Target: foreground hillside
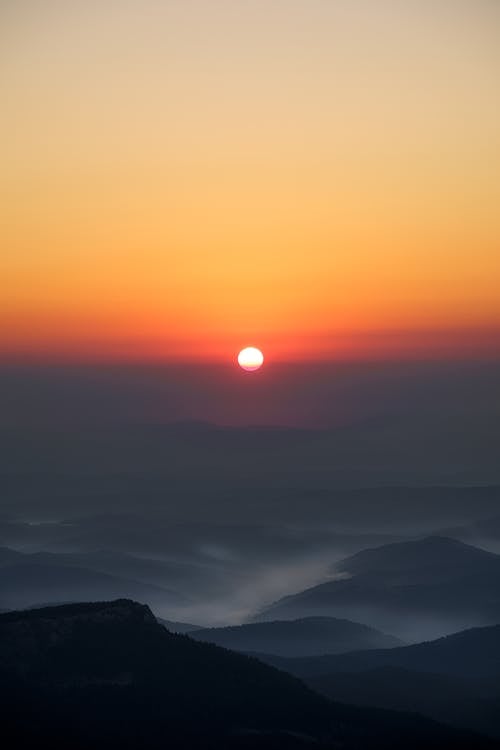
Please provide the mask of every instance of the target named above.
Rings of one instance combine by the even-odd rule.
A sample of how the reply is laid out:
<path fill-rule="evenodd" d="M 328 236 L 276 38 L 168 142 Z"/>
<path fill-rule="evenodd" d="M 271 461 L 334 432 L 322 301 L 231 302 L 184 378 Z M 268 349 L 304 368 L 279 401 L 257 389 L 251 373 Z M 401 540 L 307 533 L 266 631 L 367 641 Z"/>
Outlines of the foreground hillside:
<path fill-rule="evenodd" d="M 335 700 L 359 706 L 370 706 L 402 711 L 416 711 L 421 714 L 457 727 L 465 727 L 500 738 L 500 686 L 498 681 L 451 677 L 446 675 L 392 667 L 381 667 L 355 673 L 335 672 L 306 680 L 307 684 L 319 692 Z"/>
<path fill-rule="evenodd" d="M 4 713 L 2 732 L 11 747 L 49 745 L 53 748 L 91 749 L 100 748 L 287 748 L 300 747 L 360 749 L 381 748 L 492 748 L 498 745 L 478 736 L 453 730 L 414 715 L 343 706 L 313 692 L 295 678 L 253 659 L 167 631 L 145 606 L 126 600 L 107 603 L 81 604 L 2 614 L 0 618 L 0 689 Z"/>

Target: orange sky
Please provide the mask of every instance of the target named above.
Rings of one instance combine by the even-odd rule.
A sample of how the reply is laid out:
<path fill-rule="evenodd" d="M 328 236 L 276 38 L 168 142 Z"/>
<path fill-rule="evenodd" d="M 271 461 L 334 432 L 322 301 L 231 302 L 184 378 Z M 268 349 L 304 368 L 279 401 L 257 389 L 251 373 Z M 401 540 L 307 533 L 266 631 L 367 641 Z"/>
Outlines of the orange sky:
<path fill-rule="evenodd" d="M 0 11 L 1 172 L 0 177 L 0 352 L 3 356 L 94 358 L 227 358 L 249 343 L 262 347 L 269 358 L 498 355 L 500 338 L 500 44 L 500 5 L 483 0 L 407 0 L 251 0 L 88 1 L 4 2 Z"/>

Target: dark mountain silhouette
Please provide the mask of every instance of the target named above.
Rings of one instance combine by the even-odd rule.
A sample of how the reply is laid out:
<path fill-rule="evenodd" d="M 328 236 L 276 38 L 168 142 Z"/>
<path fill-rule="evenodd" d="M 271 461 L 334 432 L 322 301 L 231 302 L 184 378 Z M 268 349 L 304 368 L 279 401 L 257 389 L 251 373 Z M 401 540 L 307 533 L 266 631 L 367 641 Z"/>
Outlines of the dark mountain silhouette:
<path fill-rule="evenodd" d="M 276 621 L 218 628 L 210 628 L 198 630 L 190 635 L 195 639 L 213 643 L 230 649 L 247 652 L 261 652 L 286 656 L 304 656 L 331 653 L 341 653 L 358 649 L 394 647 L 402 644 L 401 640 L 364 625 L 346 620 L 324 617 L 313 617 L 290 621 Z"/>
<path fill-rule="evenodd" d="M 278 659 L 273 656 L 260 656 L 267 661 L 305 679 L 310 686 L 336 700 L 357 705 L 368 705 L 398 710 L 414 710 L 431 717 L 458 726 L 467 727 L 500 737 L 500 625 L 472 629 L 430 642 L 400 648 L 366 651 L 304 659 Z"/>
<path fill-rule="evenodd" d="M 168 620 L 161 618 L 157 617 L 156 620 L 170 631 L 174 633 L 183 634 L 189 633 L 193 637 L 194 631 L 204 630 L 201 626 L 190 623 L 180 622 Z"/>
<path fill-rule="evenodd" d="M 263 659 L 301 677 L 309 677 L 340 672 L 362 672 L 372 669 L 391 667 L 445 675 L 467 679 L 479 679 L 494 680 L 500 678 L 500 625 L 497 625 L 463 631 L 431 641 L 395 648 L 358 651 L 343 654 L 289 659 L 259 655 Z"/>
<path fill-rule="evenodd" d="M 153 605 L 158 615 L 177 621 L 200 622 L 204 627 L 241 621 L 251 615 L 270 599 L 292 592 L 323 579 L 332 558 L 340 558 L 366 546 L 394 540 L 393 535 L 351 535 L 333 534 L 326 528 L 299 529 L 273 525 L 240 525 L 172 524 L 159 517 L 141 517 L 125 514 L 105 515 L 44 524 L 0 522 L 0 540 L 4 532 L 18 551 L 4 550 L 5 563 L 18 562 L 42 565 L 80 567 L 137 582 L 141 582 L 180 592 L 197 606 L 186 610 L 159 605 L 144 594 L 131 594 Z M 66 601 L 66 596 L 58 596 L 47 601 Z M 95 598 L 91 592 L 84 595 L 89 599 Z M 127 594 L 120 589 L 115 595 Z M 37 596 L 36 604 L 44 599 Z"/>
<path fill-rule="evenodd" d="M 421 540 L 395 543 L 363 551 L 336 564 L 335 571 L 340 577 L 280 600 L 260 613 L 258 620 L 289 619 L 314 615 L 340 616 L 366 623 L 395 634 L 407 640 L 420 640 L 455 631 L 462 628 L 493 623 L 500 621 L 500 556 L 462 543 L 456 540 L 438 537 L 430 537 Z"/>
<path fill-rule="evenodd" d="M 84 598 L 92 599 L 99 598 L 134 597 L 143 599 L 154 607 L 165 607 L 185 604 L 185 599 L 176 593 L 160 587 L 116 577 L 80 567 L 26 562 L 0 566 L 0 606 L 6 609 L 29 607 L 41 603 L 56 603 L 80 600 Z"/>
<path fill-rule="evenodd" d="M 500 570 L 500 557 L 484 550 L 463 543 L 455 539 L 438 536 L 432 536 L 423 539 L 393 543 L 361 551 L 335 564 L 335 570 L 354 576 L 370 577 L 375 581 L 383 580 L 385 585 L 434 583 L 443 581 L 447 582 L 462 578 L 468 575 L 491 575 L 492 570 Z"/>
<path fill-rule="evenodd" d="M 18 563 L 16 562 L 21 562 L 26 559 L 22 552 L 5 547 L 0 547 L 0 566 L 8 565 Z"/>
<path fill-rule="evenodd" d="M 334 700 L 361 706 L 374 706 L 387 709 L 406 711 L 415 711 L 440 721 L 459 727 L 465 727 L 500 738 L 500 684 L 499 675 L 494 679 L 468 679 L 455 676 L 423 672 L 395 667 L 380 667 L 352 673 L 337 672 L 308 679 L 307 684 Z"/>
<path fill-rule="evenodd" d="M 493 748 L 499 745 L 472 733 L 457 731 L 413 714 L 364 709 L 333 703 L 309 689 L 297 679 L 251 658 L 171 633 L 158 624 L 148 607 L 125 600 L 112 602 L 69 605 L 0 615 L 0 694 L 3 709 L 2 736 L 9 747 L 33 746 L 84 749 L 96 748 L 225 748 L 338 748 L 362 750 L 373 748 Z"/>
<path fill-rule="evenodd" d="M 5 547 L 0 547 L 0 567 L 7 564 L 20 563 L 26 563 L 47 566 L 61 566 L 77 567 L 100 572 L 117 577 L 167 588 L 181 586 L 192 580 L 198 572 L 195 565 L 186 561 L 153 559 L 144 556 L 140 557 L 122 552 L 120 550 L 92 549 L 77 552 L 51 551 L 21 552 Z M 62 546 L 71 546 L 76 543 L 74 537 L 67 540 L 61 539 Z M 115 533 L 121 531 L 126 535 L 118 518 L 115 524 Z M 75 525 L 69 525 L 75 535 Z M 93 532 L 89 528 L 89 538 Z M 95 525 L 98 526 L 98 518 Z M 62 525 L 63 531 L 66 526 Z"/>
<path fill-rule="evenodd" d="M 446 536 L 451 537 L 473 544 L 478 544 L 490 547 L 496 551 L 500 545 L 500 515 L 485 518 L 466 524 L 443 528 L 440 533 Z"/>

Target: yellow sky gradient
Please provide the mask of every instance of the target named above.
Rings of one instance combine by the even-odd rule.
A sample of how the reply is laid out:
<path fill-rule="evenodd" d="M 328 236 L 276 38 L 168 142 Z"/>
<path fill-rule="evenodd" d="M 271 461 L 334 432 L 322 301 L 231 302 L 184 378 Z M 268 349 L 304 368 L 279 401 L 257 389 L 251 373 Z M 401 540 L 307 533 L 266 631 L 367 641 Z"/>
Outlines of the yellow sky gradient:
<path fill-rule="evenodd" d="M 500 5 L 490 0 L 265 0 L 110 0 L 106 2 L 9 0 L 0 7 L 0 141 L 2 168 L 0 175 L 0 353 L 30 356 L 226 357 L 248 343 L 268 348 L 270 358 L 401 355 L 481 349 L 483 353 L 497 345 L 500 317 Z"/>

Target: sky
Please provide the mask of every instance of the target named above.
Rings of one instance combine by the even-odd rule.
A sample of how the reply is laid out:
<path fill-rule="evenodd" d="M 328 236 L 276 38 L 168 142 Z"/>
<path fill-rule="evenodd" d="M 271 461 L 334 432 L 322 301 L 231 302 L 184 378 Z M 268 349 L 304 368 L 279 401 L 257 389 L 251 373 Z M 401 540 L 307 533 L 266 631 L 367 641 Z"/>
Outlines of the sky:
<path fill-rule="evenodd" d="M 80 360 L 229 360 L 245 345 L 260 345 L 269 360 L 485 357 L 500 352 L 500 181 L 500 44 L 500 5 L 489 0 L 327 0 L 106 0 L 14 0 L 5 0 L 0 6 L 0 70 L 2 171 L 0 177 L 1 246 L 0 355 L 3 359 Z"/>

